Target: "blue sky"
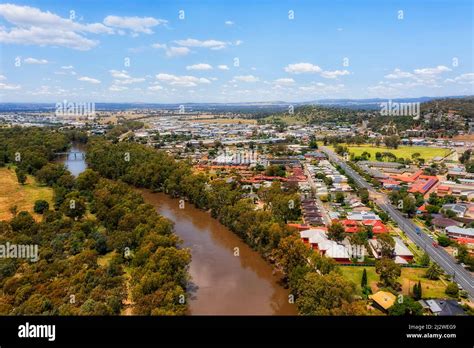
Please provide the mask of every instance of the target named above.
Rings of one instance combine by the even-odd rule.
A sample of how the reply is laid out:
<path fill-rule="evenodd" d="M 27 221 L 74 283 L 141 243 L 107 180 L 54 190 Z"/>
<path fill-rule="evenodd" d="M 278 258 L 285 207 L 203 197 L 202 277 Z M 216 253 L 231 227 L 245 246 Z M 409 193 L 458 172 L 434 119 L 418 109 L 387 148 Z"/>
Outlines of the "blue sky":
<path fill-rule="evenodd" d="M 10 2 L 0 3 L 0 102 L 58 102 L 62 100 L 96 102 L 147 102 L 166 103 L 199 102 L 304 101 L 326 98 L 383 98 L 462 95 L 474 95 L 473 30 L 473 2 L 469 0 L 425 1 L 195 1 L 20 1 Z"/>

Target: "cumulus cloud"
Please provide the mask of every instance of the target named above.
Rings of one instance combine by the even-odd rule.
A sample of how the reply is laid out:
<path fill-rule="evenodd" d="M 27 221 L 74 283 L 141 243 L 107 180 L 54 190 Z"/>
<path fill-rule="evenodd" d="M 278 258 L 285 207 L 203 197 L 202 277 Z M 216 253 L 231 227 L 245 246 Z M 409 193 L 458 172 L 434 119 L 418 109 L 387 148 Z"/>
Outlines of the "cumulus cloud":
<path fill-rule="evenodd" d="M 295 80 L 291 78 L 280 78 L 273 81 L 278 85 L 291 85 L 295 83 Z"/>
<path fill-rule="evenodd" d="M 413 74 L 409 72 L 405 72 L 398 68 L 395 68 L 393 72 L 389 74 L 384 76 L 385 78 L 390 79 L 396 79 L 409 78 L 413 76 Z"/>
<path fill-rule="evenodd" d="M 103 20 L 104 24 L 110 27 L 122 29 L 129 30 L 133 33 L 153 34 L 152 28 L 156 26 L 163 25 L 168 23 L 168 21 L 163 19 L 158 19 L 151 17 L 126 17 L 110 15 Z"/>
<path fill-rule="evenodd" d="M 153 46 L 151 47 L 158 49 L 163 49 L 168 57 L 173 57 L 184 56 L 190 53 L 190 49 L 187 47 L 179 47 L 173 46 L 169 47 L 169 46 L 165 44 L 156 43 L 151 45 Z"/>
<path fill-rule="evenodd" d="M 322 71 L 322 70 L 319 66 L 311 64 L 312 63 L 305 63 L 304 62 L 300 63 L 290 64 L 284 68 L 285 71 L 289 73 L 299 74 L 304 73 L 318 73 Z"/>
<path fill-rule="evenodd" d="M 236 81 L 245 82 L 255 82 L 259 81 L 259 78 L 252 75 L 240 75 L 238 76 L 234 76 L 234 80 Z"/>
<path fill-rule="evenodd" d="M 38 64 L 42 65 L 44 64 L 48 64 L 48 61 L 45 59 L 38 59 L 30 57 L 25 59 L 24 58 L 24 63 L 29 64 Z"/>
<path fill-rule="evenodd" d="M 21 88 L 21 86 L 19 85 L 14 85 L 0 82 L 0 90 L 16 90 Z M 3 75 L 0 75 L 0 81 L 4 81 L 8 79 Z"/>
<path fill-rule="evenodd" d="M 446 79 L 445 82 L 453 83 L 466 84 L 474 84 L 474 73 L 464 73 L 466 74 L 462 74 L 452 79 Z"/>
<path fill-rule="evenodd" d="M 207 70 L 211 70 L 212 68 L 212 66 L 208 64 L 202 63 L 198 63 L 200 64 L 189 65 L 191 66 L 186 66 L 186 70 L 201 70 L 199 71 Z"/>
<path fill-rule="evenodd" d="M 417 75 L 429 76 L 441 74 L 441 73 L 451 71 L 451 69 L 445 66 L 439 65 L 439 66 L 432 68 L 427 68 L 415 69 L 414 72 Z"/>
<path fill-rule="evenodd" d="M 226 65 L 218 65 L 218 67 L 217 68 L 221 70 L 229 70 L 229 67 Z"/>
<path fill-rule="evenodd" d="M 124 70 L 120 71 L 116 70 L 111 70 L 109 71 L 111 75 L 115 80 L 113 82 L 114 85 L 124 85 L 143 82 L 145 81 L 145 78 L 140 78 L 132 77 Z"/>
<path fill-rule="evenodd" d="M 162 73 L 156 75 L 156 80 L 166 83 L 170 85 L 184 87 L 194 87 L 200 84 L 208 84 L 212 82 L 205 78 L 200 78 L 193 76 L 186 75 L 182 76 L 175 75 Z"/>
<path fill-rule="evenodd" d="M 219 50 L 227 47 L 230 43 L 228 42 L 221 41 L 212 39 L 208 40 L 199 40 L 191 38 L 187 38 L 189 39 L 181 40 L 175 40 L 174 42 L 179 45 L 181 46 L 188 47 L 193 47 L 208 48 L 214 50 Z"/>
<path fill-rule="evenodd" d="M 97 45 L 99 41 L 91 40 L 85 36 L 86 33 L 93 34 L 113 34 L 114 30 L 101 23 L 93 23 L 85 24 L 76 22 L 68 18 L 63 18 L 55 14 L 48 11 L 44 12 L 37 8 L 26 6 L 22 6 L 11 4 L 0 4 L 0 16 L 7 22 L 13 25 L 9 28 L 0 25 L 0 42 L 8 44 L 10 43 L 28 45 L 51 46 L 59 46 L 66 47 L 78 50 L 89 50 Z"/>
<path fill-rule="evenodd" d="M 416 80 L 420 82 L 424 81 L 431 82 L 436 79 L 438 75 L 442 74 L 442 73 L 451 71 L 451 69 L 445 66 L 440 65 L 433 68 L 424 68 L 414 69 L 413 72 L 403 71 L 397 67 L 392 73 L 384 76 L 387 79 L 411 79 Z"/>
<path fill-rule="evenodd" d="M 340 76 L 349 75 L 350 73 L 349 71 L 345 70 L 336 70 L 334 71 L 322 71 L 321 74 L 322 77 L 330 79 L 334 79 Z"/>
<path fill-rule="evenodd" d="M 78 80 L 81 81 L 90 83 L 95 84 L 100 84 L 101 82 L 100 80 L 93 78 L 85 76 L 81 76 L 83 77 L 79 77 Z"/>

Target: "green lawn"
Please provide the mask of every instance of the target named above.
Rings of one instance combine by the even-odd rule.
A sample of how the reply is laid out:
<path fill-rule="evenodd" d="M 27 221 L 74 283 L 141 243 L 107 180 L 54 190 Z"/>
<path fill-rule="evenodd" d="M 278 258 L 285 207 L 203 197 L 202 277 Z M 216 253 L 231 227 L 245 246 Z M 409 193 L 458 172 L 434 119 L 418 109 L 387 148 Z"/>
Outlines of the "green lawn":
<path fill-rule="evenodd" d="M 411 156 L 415 153 L 419 153 L 420 157 L 428 161 L 435 157 L 439 156 L 444 157 L 448 155 L 452 150 L 441 148 L 437 148 L 414 146 L 401 146 L 396 149 L 390 149 L 383 146 L 378 147 L 374 146 L 360 145 L 362 146 L 348 146 L 349 152 L 354 154 L 356 156 L 360 156 L 363 152 L 367 152 L 371 155 L 370 160 L 376 161 L 375 152 L 390 152 L 399 158 L 411 159 Z M 329 148 L 334 149 L 334 146 L 328 146 Z"/>
<path fill-rule="evenodd" d="M 364 267 L 367 272 L 368 283 L 374 293 L 376 291 L 377 287 L 376 283 L 378 282 L 379 278 L 375 271 L 375 267 L 369 267 L 371 266 L 366 267 L 344 266 L 339 266 L 343 276 L 347 279 L 355 283 L 359 292 L 361 291 L 361 286 L 360 286 Z"/>
<path fill-rule="evenodd" d="M 418 281 L 421 281 L 423 298 L 446 298 L 447 296 L 444 292 L 447 284 L 440 280 L 429 280 L 423 276 L 427 269 L 419 268 L 407 268 L 403 267 L 401 276 L 398 281 L 402 286 L 402 293 L 406 295 L 410 294 L 413 287 Z M 373 292 L 378 290 L 377 284 L 379 277 L 375 271 L 375 267 L 362 267 L 340 266 L 340 270 L 345 278 L 352 281 L 356 284 L 358 291 L 361 290 L 360 284 L 364 268 L 367 270 L 368 282 Z"/>

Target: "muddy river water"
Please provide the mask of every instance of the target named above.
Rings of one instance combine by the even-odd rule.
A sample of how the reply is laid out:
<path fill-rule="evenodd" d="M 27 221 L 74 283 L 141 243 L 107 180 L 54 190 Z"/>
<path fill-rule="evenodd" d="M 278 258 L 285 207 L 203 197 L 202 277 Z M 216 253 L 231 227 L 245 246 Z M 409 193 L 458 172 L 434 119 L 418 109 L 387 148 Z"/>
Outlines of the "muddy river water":
<path fill-rule="evenodd" d="M 201 210 L 186 202 L 184 207 L 180 207 L 179 200 L 171 198 L 164 193 L 153 193 L 147 190 L 140 190 L 146 202 L 153 205 L 159 213 L 174 222 L 176 234 L 180 236 L 183 241 L 182 247 L 191 248 L 192 260 L 189 271 L 192 278 L 192 282 L 189 287 L 190 296 L 189 311 L 193 315 L 296 315 L 296 307 L 288 302 L 289 292 L 278 284 L 278 277 L 272 274 L 272 267 L 228 229 L 211 217 L 209 213 Z M 62 160 L 69 169 L 76 176 L 86 168 L 84 156 L 79 156 L 76 152 L 84 152 L 84 147 L 74 146 L 71 150 L 77 154 L 68 156 Z"/>

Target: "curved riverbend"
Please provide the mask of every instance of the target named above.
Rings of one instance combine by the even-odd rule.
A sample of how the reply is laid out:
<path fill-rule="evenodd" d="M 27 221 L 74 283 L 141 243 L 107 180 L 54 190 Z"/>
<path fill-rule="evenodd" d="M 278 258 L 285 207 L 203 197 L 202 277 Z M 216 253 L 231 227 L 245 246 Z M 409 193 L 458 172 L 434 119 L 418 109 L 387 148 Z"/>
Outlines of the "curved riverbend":
<path fill-rule="evenodd" d="M 189 271 L 192 278 L 188 291 L 190 295 L 189 311 L 191 315 L 297 315 L 296 307 L 288 302 L 289 292 L 278 284 L 278 277 L 273 275 L 272 268 L 258 253 L 254 251 L 228 229 L 207 213 L 186 202 L 184 208 L 180 208 L 178 199 L 174 199 L 163 193 L 154 193 L 148 190 L 139 190 L 146 202 L 153 205 L 159 213 L 175 223 L 175 233 L 180 236 L 183 241 L 183 247 L 191 248 L 192 260 Z M 69 155 L 61 160 L 75 177 L 87 168 L 83 155 Z M 74 143 L 70 152 L 80 152 L 85 153 L 85 147 Z"/>

